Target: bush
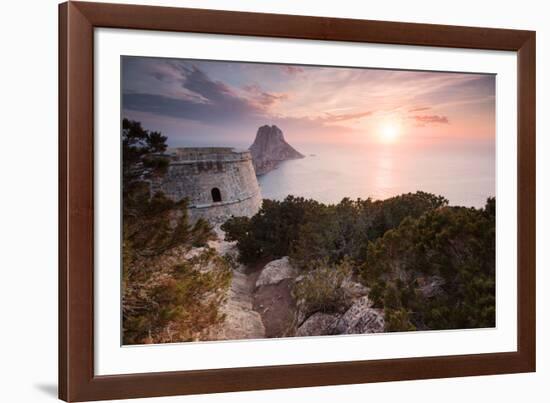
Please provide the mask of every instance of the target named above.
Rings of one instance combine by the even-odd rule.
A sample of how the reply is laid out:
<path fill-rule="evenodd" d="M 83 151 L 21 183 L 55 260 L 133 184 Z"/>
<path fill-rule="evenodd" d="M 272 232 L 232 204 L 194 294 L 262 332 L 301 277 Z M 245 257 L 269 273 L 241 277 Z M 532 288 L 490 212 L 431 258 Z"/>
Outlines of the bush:
<path fill-rule="evenodd" d="M 173 265 L 172 251 L 177 249 L 184 254 L 193 247 L 203 247 L 214 235 L 207 221 L 199 220 L 193 225 L 189 224 L 185 201 L 176 203 L 159 193 L 149 200 L 136 197 L 141 202 L 134 209 L 124 209 L 123 246 L 123 339 L 125 344 L 170 342 L 191 340 L 203 331 L 223 319 L 219 311 L 222 299 L 226 294 L 232 273 L 229 264 L 213 250 L 208 248 L 198 256 Z"/>
<path fill-rule="evenodd" d="M 389 332 L 404 331 L 412 331 L 417 330 L 415 326 L 411 323 L 410 318 L 410 312 L 404 308 L 394 309 L 390 309 L 386 308 L 384 311 L 385 315 L 385 330 Z"/>
<path fill-rule="evenodd" d="M 351 276 L 352 270 L 350 263 L 347 260 L 335 266 L 328 265 L 326 261 L 318 261 L 315 265 L 316 268 L 305 274 L 303 279 L 296 284 L 293 291 L 293 295 L 300 305 L 300 310 L 304 313 L 306 317 L 316 312 L 338 312 L 347 309 L 351 303 L 344 290 L 341 286 L 343 281 Z"/>
<path fill-rule="evenodd" d="M 127 278 L 124 289 L 123 306 L 123 334 L 124 344 L 158 343 L 178 341 L 191 341 L 197 339 L 208 328 L 221 322 L 224 318 L 219 309 L 224 299 L 231 280 L 231 271 L 228 263 L 211 249 L 208 248 L 199 255 L 169 269 L 154 271 L 144 279 L 139 276 Z"/>
<path fill-rule="evenodd" d="M 252 263 L 263 258 L 278 258 L 289 255 L 295 267 L 306 269 L 315 261 L 326 260 L 332 264 L 336 264 L 346 257 L 355 260 L 362 260 L 366 258 L 368 242 L 376 239 L 390 229 L 398 226 L 405 217 L 417 217 L 427 211 L 446 205 L 447 201 L 442 197 L 423 192 L 398 196 L 382 201 L 343 199 L 340 203 L 333 205 L 325 205 L 312 200 L 290 196 L 283 201 L 264 200 L 261 210 L 251 218 L 241 217 L 229 219 L 222 227 L 228 240 L 236 241 L 242 263 Z"/>
<path fill-rule="evenodd" d="M 398 228 L 386 232 L 383 237 L 369 244 L 367 258 L 360 268 L 361 276 L 364 283 L 372 288 L 371 294 L 376 305 L 385 308 L 388 321 L 388 330 L 408 330 L 412 327 L 423 329 L 444 329 L 493 327 L 495 323 L 495 234 L 494 199 L 489 199 L 484 210 L 460 207 L 443 207 L 429 211 L 416 219 L 406 218 Z M 434 295 L 426 296 L 419 288 L 418 279 L 437 278 L 443 279 L 441 290 Z"/>
<path fill-rule="evenodd" d="M 151 132 L 142 128 L 140 123 L 124 119 L 122 136 L 123 140 L 123 240 L 122 244 L 123 264 L 123 344 L 156 343 L 193 340 L 223 319 L 220 309 L 231 280 L 230 263 L 206 246 L 208 240 L 215 236 L 209 224 L 202 219 L 191 225 L 189 221 L 186 200 L 175 202 L 159 192 L 152 195 L 148 178 L 164 175 L 168 167 L 168 160 L 161 155 L 166 149 L 166 138 L 157 132 Z M 186 260 L 185 255 L 194 247 L 206 247 L 198 256 Z"/>
<path fill-rule="evenodd" d="M 159 192 L 149 199 L 139 197 L 127 200 L 128 203 L 135 202 L 135 206 L 127 206 L 124 210 L 123 225 L 124 239 L 131 243 L 136 253 L 143 256 L 150 256 L 159 255 L 176 246 L 186 244 L 192 246 L 204 246 L 208 240 L 215 237 L 209 224 L 200 218 L 193 226 L 189 224 L 186 199 L 176 203 Z"/>
<path fill-rule="evenodd" d="M 253 263 L 263 258 L 270 258 L 274 259 L 289 255 L 292 244 L 296 241 L 300 227 L 304 223 L 319 217 L 321 211 L 326 207 L 315 201 L 289 196 L 283 201 L 276 201 L 265 199 L 259 212 L 251 218 L 243 217 L 232 218 L 225 222 L 221 228 L 226 234 L 226 239 L 230 241 L 237 241 L 241 262 L 246 263 Z"/>

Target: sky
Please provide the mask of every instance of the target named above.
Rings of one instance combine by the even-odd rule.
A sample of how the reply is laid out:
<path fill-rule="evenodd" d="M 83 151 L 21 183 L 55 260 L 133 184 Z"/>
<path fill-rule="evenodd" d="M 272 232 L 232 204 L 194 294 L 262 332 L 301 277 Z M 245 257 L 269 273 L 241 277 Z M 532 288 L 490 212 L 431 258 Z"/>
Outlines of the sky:
<path fill-rule="evenodd" d="M 169 146 L 222 146 L 247 147 L 253 142 L 257 129 L 264 124 L 277 125 L 291 144 L 354 144 L 435 145 L 452 146 L 461 145 L 494 147 L 495 133 L 495 75 L 430 72 L 340 67 L 307 66 L 139 57 L 122 57 L 122 113 L 124 117 L 141 122 L 146 129 L 160 131 L 167 136 Z"/>

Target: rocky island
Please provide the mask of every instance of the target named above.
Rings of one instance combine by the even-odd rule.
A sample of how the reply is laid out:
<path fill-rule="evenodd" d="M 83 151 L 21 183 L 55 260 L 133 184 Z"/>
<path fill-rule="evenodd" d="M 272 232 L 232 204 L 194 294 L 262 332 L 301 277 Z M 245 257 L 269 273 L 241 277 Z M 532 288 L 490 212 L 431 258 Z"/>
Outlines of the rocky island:
<path fill-rule="evenodd" d="M 297 159 L 306 157 L 286 142 L 282 130 L 275 125 L 264 125 L 258 129 L 255 140 L 249 149 L 252 155 L 256 175 L 262 175 L 276 168 L 279 163 L 286 160 Z"/>

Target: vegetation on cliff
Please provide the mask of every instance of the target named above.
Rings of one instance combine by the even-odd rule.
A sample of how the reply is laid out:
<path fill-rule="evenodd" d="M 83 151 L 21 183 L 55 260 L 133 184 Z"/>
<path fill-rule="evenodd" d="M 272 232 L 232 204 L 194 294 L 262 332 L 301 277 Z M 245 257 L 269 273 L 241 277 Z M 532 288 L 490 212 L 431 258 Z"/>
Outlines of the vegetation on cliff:
<path fill-rule="evenodd" d="M 349 262 L 346 260 L 334 265 L 330 265 L 325 261 L 317 261 L 316 268 L 312 270 L 299 281 L 294 288 L 293 293 L 294 298 L 300 302 L 300 308 L 301 312 L 305 318 L 317 312 L 329 313 L 346 311 L 351 305 L 352 300 L 346 293 L 343 284 L 349 277 L 352 273 L 352 268 Z"/>
<path fill-rule="evenodd" d="M 199 220 L 193 225 L 189 223 L 186 201 L 174 202 L 161 193 L 151 195 L 147 177 L 164 173 L 167 166 L 158 154 L 166 149 L 165 138 L 158 133 L 145 131 L 139 123 L 124 119 L 123 124 L 123 284 L 122 292 L 123 326 L 123 344 L 157 343 L 194 340 L 211 326 L 223 320 L 220 309 L 231 280 L 230 263 L 207 246 L 207 241 L 213 238 L 212 228 L 204 220 Z"/>
<path fill-rule="evenodd" d="M 472 209 L 461 207 L 450 207 L 429 211 L 417 219 L 406 218 L 398 228 L 386 232 L 384 236 L 369 244 L 367 257 L 359 269 L 365 283 L 371 286 L 371 296 L 377 305 L 385 308 L 387 330 L 444 329 L 494 327 L 495 323 L 495 199 L 491 198 L 484 209 Z"/>
<path fill-rule="evenodd" d="M 344 266 L 369 289 L 369 295 L 376 307 L 385 309 L 386 331 L 494 327 L 495 320 L 495 198 L 489 199 L 484 209 L 450 207 L 443 197 L 423 192 L 398 196 L 382 201 L 345 199 L 334 205 L 326 205 L 310 200 L 289 196 L 283 201 L 265 200 L 259 213 L 250 218 L 239 217 L 228 220 L 222 227 L 228 239 L 236 241 L 242 262 L 249 264 L 261 259 L 289 256 L 293 265 L 309 273 L 308 280 L 297 287 L 296 292 L 315 309 L 324 312 L 333 311 L 341 296 L 336 293 L 339 287 L 330 287 L 320 274 L 337 282 Z"/>

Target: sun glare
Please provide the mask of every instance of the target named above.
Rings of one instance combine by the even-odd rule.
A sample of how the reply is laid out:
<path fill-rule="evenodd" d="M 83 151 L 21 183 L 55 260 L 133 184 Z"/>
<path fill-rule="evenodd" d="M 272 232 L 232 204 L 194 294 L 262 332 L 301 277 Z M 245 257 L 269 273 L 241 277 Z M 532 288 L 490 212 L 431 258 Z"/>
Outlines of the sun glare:
<path fill-rule="evenodd" d="M 400 130 L 399 125 L 393 122 L 386 122 L 381 125 L 380 129 L 380 133 L 379 133 L 381 141 L 388 143 L 392 143 L 396 141 L 399 136 Z"/>

